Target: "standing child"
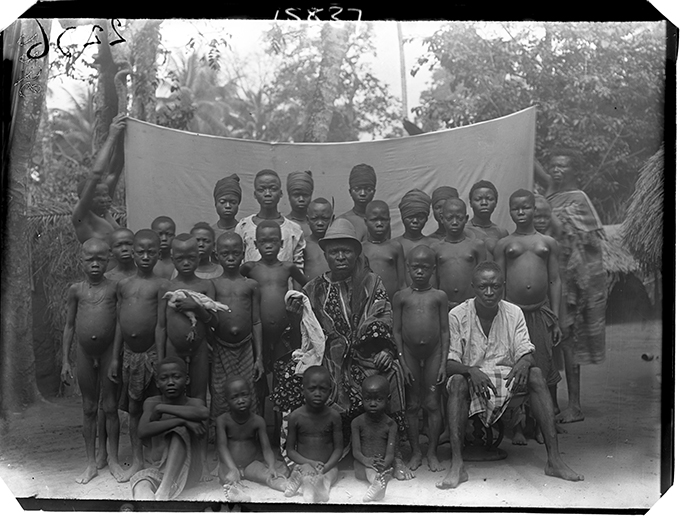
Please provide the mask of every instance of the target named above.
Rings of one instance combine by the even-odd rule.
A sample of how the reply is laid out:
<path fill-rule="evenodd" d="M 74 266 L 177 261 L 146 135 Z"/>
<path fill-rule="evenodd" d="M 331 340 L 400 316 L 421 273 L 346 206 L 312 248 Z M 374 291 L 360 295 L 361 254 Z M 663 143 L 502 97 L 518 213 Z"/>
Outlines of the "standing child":
<path fill-rule="evenodd" d="M 403 247 L 398 240 L 390 240 L 390 217 L 388 204 L 381 200 L 374 200 L 367 205 L 365 219 L 367 230 L 367 239 L 363 246 L 363 253 L 368 259 L 371 270 L 381 277 L 390 300 L 392 300 L 396 292 L 405 286 L 405 263 Z"/>
<path fill-rule="evenodd" d="M 302 485 L 302 494 L 306 502 L 325 502 L 329 500 L 330 487 L 337 480 L 338 474 L 337 464 L 341 458 L 343 450 L 343 440 L 341 418 L 336 410 L 326 405 L 331 393 L 331 379 L 328 370 L 321 366 L 311 366 L 305 370 L 302 381 L 305 404 L 290 414 L 287 441 L 287 454 L 294 465 L 285 493 L 287 497 L 293 496 Z"/>
<path fill-rule="evenodd" d="M 422 231 L 429 217 L 431 202 L 430 196 L 418 189 L 412 189 L 405 194 L 399 204 L 400 215 L 405 229 L 403 235 L 395 239 L 402 245 L 404 256 L 408 256 L 408 253 L 414 248 L 419 245 L 434 246 L 439 239 L 423 236 Z M 406 279 L 406 283 L 409 284 L 409 279 Z"/>
<path fill-rule="evenodd" d="M 288 219 L 298 224 L 302 228 L 305 241 L 310 237 L 311 230 L 307 220 L 307 214 L 314 188 L 314 183 L 311 171 L 297 171 L 289 174 L 286 183 L 286 188 L 291 209 L 291 211 L 287 216 Z"/>
<path fill-rule="evenodd" d="M 302 285 L 307 284 L 307 278 L 292 262 L 278 260 L 278 256 L 282 245 L 281 227 L 274 221 L 264 220 L 257 225 L 256 238 L 255 244 L 261 257 L 260 261 L 244 263 L 240 270 L 242 274 L 255 280 L 259 286 L 261 297 L 260 307 L 262 326 L 262 343 L 264 368 L 267 374 L 272 373 L 275 361 L 283 361 L 291 351 L 282 339 L 283 332 L 290 324 L 287 313 L 284 298 L 289 286 L 289 278 Z M 263 414 L 264 399 L 268 390 L 266 380 L 259 384 L 260 413 Z"/>
<path fill-rule="evenodd" d="M 466 227 L 484 242 L 491 257 L 496 243 L 500 239 L 508 235 L 508 231 L 491 222 L 491 217 L 497 205 L 498 199 L 498 192 L 495 186 L 492 182 L 485 180 L 481 180 L 473 185 L 469 193 L 470 204 L 473 211 L 473 218 L 468 221 Z"/>
<path fill-rule="evenodd" d="M 375 171 L 372 166 L 365 164 L 358 164 L 352 168 L 349 177 L 349 192 L 354 204 L 353 208 L 339 217 L 349 220 L 354 227 L 359 241 L 364 241 L 367 235 L 367 230 L 365 222 L 365 212 L 368 203 L 372 201 L 376 191 L 377 179 Z"/>
<path fill-rule="evenodd" d="M 138 471 L 130 481 L 134 500 L 170 500 L 176 498 L 184 489 L 198 481 L 201 471 L 201 440 L 206 431 L 205 422 L 208 417 L 208 411 L 203 400 L 186 396 L 186 386 L 190 380 L 185 362 L 177 357 L 167 356 L 156 365 L 156 383 L 161 395 L 149 397 L 144 403 L 143 412 L 139 426 L 139 436 L 141 440 L 159 437 L 163 439 L 152 457 L 161 458 L 160 468 L 154 467 Z"/>
<path fill-rule="evenodd" d="M 196 276 L 202 279 L 213 279 L 221 276 L 223 272 L 222 266 L 213 262 L 215 242 L 215 232 L 211 226 L 205 222 L 196 223 L 189 233 L 197 239 L 199 254 L 199 264 L 195 272 Z"/>
<path fill-rule="evenodd" d="M 352 451 L 354 458 L 354 467 L 355 477 L 360 480 L 367 480 L 370 485 L 368 490 L 363 498 L 363 502 L 383 500 L 385 494 L 387 482 L 391 472 L 394 457 L 397 428 L 396 422 L 386 414 L 390 400 L 390 390 L 389 383 L 384 376 L 374 375 L 365 379 L 362 384 L 362 401 L 365 412 L 356 417 L 351 423 L 352 441 Z"/>
<path fill-rule="evenodd" d="M 166 279 L 170 279 L 176 271 L 170 255 L 171 249 L 171 244 L 176 232 L 176 226 L 173 220 L 167 216 L 160 216 L 155 218 L 151 225 L 151 229 L 155 231 L 158 235 L 160 240 L 160 247 L 158 260 L 154 269 L 154 273 L 158 276 Z"/>
<path fill-rule="evenodd" d="M 449 301 L 449 309 L 451 309 L 474 295 L 471 283 L 473 270 L 477 264 L 484 261 L 487 255 L 487 251 L 484 244 L 481 240 L 468 237 L 465 233 L 465 224 L 468 218 L 466 205 L 461 199 L 451 198 L 445 202 L 442 216 L 447 229 L 447 237 L 434 248 L 436 256 L 438 287 L 446 293 Z"/>
<path fill-rule="evenodd" d="M 216 239 L 225 232 L 234 230 L 238 222 L 236 217 L 242 198 L 242 190 L 240 184 L 240 177 L 235 173 L 219 180 L 215 185 L 214 192 L 215 209 L 219 218 L 217 222 L 212 226 Z"/>
<path fill-rule="evenodd" d="M 251 389 L 264 372 L 262 349 L 262 328 L 260 316 L 260 291 L 257 281 L 243 277 L 239 272 L 244 253 L 243 241 L 239 235 L 234 232 L 226 232 L 219 237 L 217 243 L 217 256 L 223 268 L 223 276 L 213 279 L 216 300 L 231 307 L 231 312 L 218 314 L 218 322 L 213 334 L 214 342 L 212 354 L 211 388 L 211 416 L 216 417 L 229 410 L 226 392 L 228 379 L 234 376 L 241 376 L 247 381 Z M 257 397 L 250 398 L 253 412 L 259 410 Z"/>
<path fill-rule="evenodd" d="M 552 237 L 559 241 L 560 234 L 562 230 L 562 226 L 559 220 L 553 216 L 552 207 L 545 197 L 539 195 L 535 195 L 535 202 L 534 225 L 535 229 L 542 234 Z"/>
<path fill-rule="evenodd" d="M 304 252 L 305 273 L 308 278 L 312 279 L 330 270 L 324 254 L 318 243 L 325 235 L 328 228 L 333 220 L 333 206 L 326 198 L 317 198 L 309 205 L 307 213 L 307 221 L 311 233 L 306 240 L 306 244 Z"/>
<path fill-rule="evenodd" d="M 538 233 L 534 227 L 535 198 L 532 192 L 521 189 L 512 194 L 509 202 L 511 216 L 516 225 L 516 231 L 499 241 L 495 247 L 494 260 L 500 267 L 506 279 L 505 298 L 522 309 L 532 343 L 535 347 L 534 355 L 536 367 L 540 368 L 551 394 L 555 411 L 560 412 L 557 403 L 557 384 L 561 378 L 553 362 L 552 349 L 560 340 L 559 314 L 561 298 L 561 282 L 559 270 L 559 258 L 557 242 L 551 237 Z M 513 444 L 526 444 L 521 427 L 517 424 Z M 537 440 L 542 443 L 542 437 L 538 435 Z"/>
<path fill-rule="evenodd" d="M 134 276 L 137 270 L 132 253 L 133 247 L 134 233 L 130 230 L 126 228 L 118 228 L 113 231 L 110 236 L 111 250 L 112 256 L 116 263 L 115 267 L 105 273 L 105 277 L 110 280 L 115 282 L 128 277 Z"/>
<path fill-rule="evenodd" d="M 435 189 L 432 194 L 432 210 L 434 218 L 438 225 L 438 229 L 427 237 L 437 238 L 435 239 L 443 240 L 446 236 L 446 227 L 443 221 L 442 216 L 443 207 L 446 201 L 451 198 L 459 198 L 459 193 L 454 187 L 446 186 L 442 186 Z"/>
<path fill-rule="evenodd" d="M 110 252 L 109 245 L 100 239 L 92 238 L 83 243 L 80 257 L 81 265 L 87 280 L 70 285 L 67 296 L 67 312 L 62 344 L 62 363 L 61 380 L 65 383 L 74 376 L 69 361 L 69 350 L 75 334 L 79 346 L 77 357 L 76 373 L 83 400 L 83 433 L 88 464 L 84 472 L 76 478 L 76 483 L 85 484 L 98 475 L 95 453 L 97 414 L 100 391 L 102 395 L 108 441 L 108 463 L 112 476 L 121 482 L 124 472 L 118 460 L 119 425 L 116 386 L 107 376 L 113 357 L 113 345 L 117 331 L 116 322 L 116 283 L 104 277 Z"/>
<path fill-rule="evenodd" d="M 144 400 L 149 396 L 157 394 L 153 381 L 154 369 L 165 337 L 158 328 L 159 310 L 163 302 L 162 296 L 169 281 L 154 275 L 154 267 L 157 261 L 161 240 L 153 230 L 145 229 L 137 232 L 134 237 L 134 259 L 137 269 L 137 275 L 122 280 L 118 284 L 117 292 L 119 304 L 118 309 L 118 324 L 119 332 L 114 343 L 114 356 L 108 375 L 111 380 L 118 383 L 119 359 L 122 353 L 122 383 L 127 395 L 130 419 L 129 426 L 133 460 L 130 469 L 126 472 L 125 480 L 129 480 L 132 475 L 144 467 L 143 448 L 137 432 L 143 409 Z"/>
<path fill-rule="evenodd" d="M 250 382 L 240 376 L 233 376 L 225 381 L 225 397 L 229 409 L 218 417 L 216 434 L 217 450 L 220 460 L 219 477 L 228 501 L 242 501 L 251 499 L 240 491 L 237 484 L 242 479 L 254 481 L 281 492 L 286 490 L 288 469 L 282 461 L 276 461 L 266 433 L 266 423 L 262 417 L 252 413 L 252 392 Z"/>
<path fill-rule="evenodd" d="M 435 254 L 429 247 L 421 245 L 410 251 L 407 260 L 407 268 L 412 281 L 411 286 L 398 292 L 395 296 L 393 305 L 394 313 L 394 336 L 406 381 L 407 415 L 412 456 L 408 466 L 411 470 L 415 470 L 423 463 L 419 442 L 418 414 L 421 407 L 427 412 L 429 444 L 426 457 L 430 471 L 439 471 L 444 470 L 437 458 L 436 450 L 442 429 L 442 422 L 440 385 L 446 378 L 445 367 L 449 341 L 448 312 L 448 301 L 446 292 L 431 287 L 430 280 L 436 269 Z"/>

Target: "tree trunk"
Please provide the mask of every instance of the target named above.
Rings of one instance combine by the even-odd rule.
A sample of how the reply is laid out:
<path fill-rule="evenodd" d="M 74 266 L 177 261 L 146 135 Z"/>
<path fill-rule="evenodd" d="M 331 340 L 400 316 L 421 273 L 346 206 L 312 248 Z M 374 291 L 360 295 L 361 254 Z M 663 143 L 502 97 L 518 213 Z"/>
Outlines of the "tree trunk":
<path fill-rule="evenodd" d="M 333 114 L 333 105 L 338 93 L 341 80 L 341 66 L 349 48 L 349 27 L 336 28 L 330 23 L 326 23 L 322 30 L 322 57 L 314 94 L 308 113 L 304 138 L 304 142 L 326 142 Z"/>
<path fill-rule="evenodd" d="M 19 19 L 5 31 L 3 54 L 7 64 L 11 61 L 12 70 L 3 70 L 11 79 L 11 97 L 12 107 L 8 141 L 3 142 L 8 169 L 3 176 L 3 192 L 7 193 L 6 200 L 3 210 L 6 222 L 3 236 L 2 287 L 2 349 L 0 353 L 0 416 L 6 418 L 9 412 L 19 410 L 40 398 L 36 383 L 33 344 L 31 300 L 29 264 L 29 242 L 27 238 L 27 182 L 32 162 L 32 152 L 41 116 L 41 110 L 46 90 L 48 59 L 43 37 L 49 41 L 51 20 L 39 20 L 45 34 L 34 20 Z M 37 57 L 44 52 L 45 56 Z"/>
<path fill-rule="evenodd" d="M 155 116 L 156 100 L 156 89 L 158 84 L 156 60 L 160 43 L 160 33 L 159 28 L 162 21 L 156 20 L 147 20 L 134 37 L 131 52 L 133 103 L 130 115 L 138 119 L 153 123 L 157 120 Z"/>

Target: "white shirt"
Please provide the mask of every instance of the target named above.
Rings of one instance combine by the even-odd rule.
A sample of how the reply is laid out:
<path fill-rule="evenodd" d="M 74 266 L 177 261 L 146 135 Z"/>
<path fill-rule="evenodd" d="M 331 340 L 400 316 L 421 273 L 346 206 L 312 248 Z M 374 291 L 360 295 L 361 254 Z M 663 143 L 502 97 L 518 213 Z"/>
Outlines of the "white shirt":
<path fill-rule="evenodd" d="M 278 255 L 279 260 L 292 262 L 302 271 L 304 271 L 304 259 L 303 252 L 306 245 L 305 242 L 302 228 L 296 223 L 284 217 L 284 221 L 281 227 L 283 245 Z M 255 214 L 240 220 L 235 228 L 235 232 L 241 236 L 244 242 L 245 252 L 244 261 L 258 261 L 262 258 L 255 245 L 255 238 L 257 225 L 253 221 Z"/>

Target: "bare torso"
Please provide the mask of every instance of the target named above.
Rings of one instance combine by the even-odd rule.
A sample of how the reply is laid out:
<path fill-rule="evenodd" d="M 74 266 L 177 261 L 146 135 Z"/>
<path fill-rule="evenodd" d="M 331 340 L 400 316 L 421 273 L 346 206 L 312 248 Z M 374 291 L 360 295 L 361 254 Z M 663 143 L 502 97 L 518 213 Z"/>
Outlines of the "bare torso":
<path fill-rule="evenodd" d="M 120 226 L 111 215 L 108 211 L 104 217 L 100 217 L 91 211 L 88 211 L 83 219 L 75 225 L 76 235 L 81 244 L 91 238 L 97 238 L 108 242 L 111 233 Z"/>
<path fill-rule="evenodd" d="M 362 414 L 355 418 L 360 437 L 361 451 L 364 456 L 371 458 L 378 456 L 382 458 L 386 457 L 389 440 L 389 435 L 391 426 L 396 426 L 396 423 L 384 413 L 381 420 L 377 422 L 367 418 L 366 414 Z"/>
<path fill-rule="evenodd" d="M 136 276 L 121 281 L 119 288 L 120 297 L 119 322 L 124 343 L 134 352 L 147 352 L 155 343 L 155 332 L 158 316 L 158 292 L 166 281 L 158 277 L 144 278 Z"/>
<path fill-rule="evenodd" d="M 404 256 L 407 257 L 410 251 L 417 246 L 424 245 L 434 249 L 434 246 L 440 242 L 438 238 L 428 237 L 423 235 L 420 239 L 414 240 L 407 238 L 402 235 L 394 239 L 402 245 Z M 410 283 L 409 279 L 406 281 Z"/>
<path fill-rule="evenodd" d="M 160 277 L 167 279 L 171 279 L 175 270 L 174 264 L 173 264 L 171 259 L 169 258 L 160 259 L 154 267 L 154 274 Z"/>
<path fill-rule="evenodd" d="M 465 237 L 460 243 L 451 243 L 445 240 L 437 246 L 436 251 L 439 285 L 440 289 L 446 292 L 449 302 L 458 304 L 472 297 L 473 293 L 471 285 L 472 273 L 476 265 L 485 259 L 480 253 L 486 253 L 483 242 Z"/>
<path fill-rule="evenodd" d="M 255 414 L 251 414 L 248 420 L 244 423 L 237 423 L 230 414 L 225 414 L 223 420 L 227 437 L 227 446 L 233 460 L 240 469 L 243 469 L 256 460 L 263 460 L 262 449 L 258 439 L 258 426 L 264 426 L 264 420 Z"/>
<path fill-rule="evenodd" d="M 116 295 L 116 283 L 105 278 L 100 284 L 92 286 L 86 280 L 77 284 L 77 310 L 75 322 L 75 332 L 83 352 L 87 355 L 93 357 L 100 357 L 112 344 L 115 333 L 117 296 Z"/>
<path fill-rule="evenodd" d="M 229 306 L 231 312 L 218 312 L 218 325 L 216 329 L 216 335 L 221 339 L 230 343 L 238 343 L 251 334 L 253 325 L 252 316 L 253 299 L 256 280 L 239 277 L 235 279 L 220 277 L 212 280 L 216 291 L 216 300 Z"/>
<path fill-rule="evenodd" d="M 304 250 L 304 257 L 305 273 L 309 279 L 312 279 L 330 270 L 329 269 L 325 256 L 317 241 L 314 241 L 312 238 L 306 239 L 306 246 Z"/>
<path fill-rule="evenodd" d="M 369 262 L 371 270 L 381 277 L 390 301 L 401 287 L 399 282 L 398 265 L 399 250 L 396 248 L 401 246 L 399 242 L 389 240 L 382 243 L 375 243 L 367 242 L 363 243 L 363 251 Z"/>
<path fill-rule="evenodd" d="M 511 302 L 522 305 L 531 305 L 540 303 L 547 300 L 549 287 L 548 264 L 550 249 L 545 236 L 537 233 L 530 235 L 518 235 L 512 234 L 500 242 L 505 259 L 506 275 L 506 298 Z"/>
<path fill-rule="evenodd" d="M 206 325 L 197 318 L 195 328 L 193 328 L 189 317 L 183 312 L 166 305 L 166 324 L 167 336 L 177 354 L 184 356 L 192 356 L 205 339 L 206 331 Z M 211 281 L 197 278 L 188 283 L 175 278 L 167 284 L 167 291 L 174 291 L 180 289 L 186 289 L 198 292 L 206 295 L 211 291 L 212 285 Z M 195 336 L 191 341 L 187 337 L 193 329 Z"/>
<path fill-rule="evenodd" d="M 423 360 L 429 358 L 439 346 L 441 334 L 440 313 L 441 305 L 446 303 L 442 291 L 432 288 L 425 291 L 417 291 L 409 287 L 399 292 L 399 303 L 401 310 L 401 329 L 404 346 L 414 358 Z"/>
<path fill-rule="evenodd" d="M 323 413 L 315 414 L 309 414 L 304 406 L 294 411 L 296 414 L 294 421 L 290 426 L 296 426 L 296 432 L 297 442 L 295 448 L 302 456 L 308 459 L 323 462 L 327 462 L 331 456 L 334 449 L 333 431 L 333 416 L 330 408 L 325 408 Z"/>

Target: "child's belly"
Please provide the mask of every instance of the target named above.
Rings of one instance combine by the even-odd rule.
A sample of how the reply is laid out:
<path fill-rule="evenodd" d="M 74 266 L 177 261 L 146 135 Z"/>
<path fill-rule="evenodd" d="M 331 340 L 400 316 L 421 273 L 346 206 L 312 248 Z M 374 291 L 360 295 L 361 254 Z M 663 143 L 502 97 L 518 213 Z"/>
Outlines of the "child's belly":
<path fill-rule="evenodd" d="M 79 314 L 76 320 L 75 329 L 79 344 L 85 353 L 89 356 L 99 356 L 104 353 L 109 346 L 113 343 L 115 332 L 115 315 L 110 315 L 106 312 L 93 311 L 83 314 Z"/>
<path fill-rule="evenodd" d="M 190 320 L 186 315 L 173 309 L 169 309 L 167 313 L 166 325 L 167 335 L 177 353 L 189 355 L 194 353 L 200 344 L 204 341 L 205 335 L 205 328 L 203 323 L 197 320 L 195 327 L 192 327 Z"/>
<path fill-rule="evenodd" d="M 124 342 L 133 352 L 145 352 L 154 344 L 157 312 L 157 308 L 151 308 L 146 305 L 136 305 L 134 306 L 122 306 L 120 312 L 119 321 Z"/>
<path fill-rule="evenodd" d="M 303 456 L 311 460 L 323 462 L 327 462 L 333 451 L 333 441 L 332 437 L 320 436 L 306 436 L 302 437 L 298 436 L 297 451 Z"/>
<path fill-rule="evenodd" d="M 261 457 L 259 450 L 253 440 L 237 441 L 230 439 L 229 442 L 229 450 L 236 465 L 242 470 L 255 460 Z"/>

